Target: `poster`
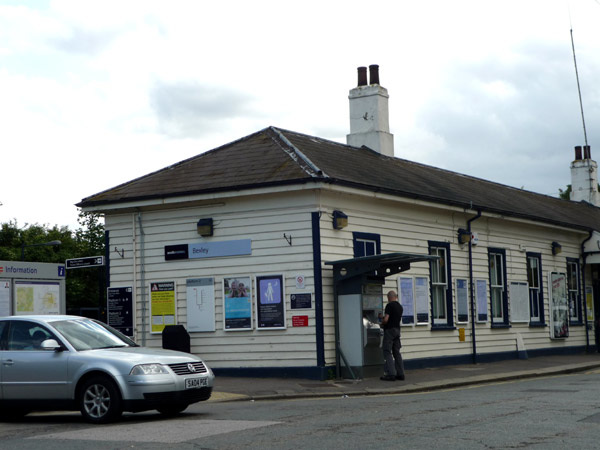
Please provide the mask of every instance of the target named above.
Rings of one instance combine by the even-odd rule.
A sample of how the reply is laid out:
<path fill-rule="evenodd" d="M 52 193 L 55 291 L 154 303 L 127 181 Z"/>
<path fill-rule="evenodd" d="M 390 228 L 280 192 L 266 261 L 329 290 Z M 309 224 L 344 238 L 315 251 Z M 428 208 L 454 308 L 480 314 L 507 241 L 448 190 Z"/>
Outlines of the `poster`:
<path fill-rule="evenodd" d="M 400 303 L 403 307 L 402 324 L 414 324 L 414 286 L 412 277 L 398 277 L 397 281 L 398 287 L 399 297 Z"/>
<path fill-rule="evenodd" d="M 586 302 L 587 320 L 588 324 L 594 323 L 593 295 L 593 290 L 592 286 L 586 286 L 585 289 Z"/>
<path fill-rule="evenodd" d="M 464 323 L 468 322 L 468 316 L 469 318 L 468 309 L 468 279 L 456 279 L 456 287 L 457 309 L 457 322 Z"/>
<path fill-rule="evenodd" d="M 550 337 L 553 339 L 565 338 L 569 336 L 569 332 L 568 323 L 569 317 L 567 293 L 567 279 L 565 273 L 551 272 L 549 275 L 550 279 L 549 280 L 551 288 L 550 297 Z"/>
<path fill-rule="evenodd" d="M 190 332 L 211 332 L 216 330 L 215 321 L 215 303 L 214 278 L 196 278 L 196 279 L 186 279 L 187 318 L 187 330 Z"/>
<path fill-rule="evenodd" d="M 509 287 L 510 317 L 512 323 L 526 323 L 530 321 L 529 287 L 528 283 L 524 282 L 510 282 Z"/>
<path fill-rule="evenodd" d="M 424 325 L 429 323 L 429 283 L 428 278 L 424 277 L 415 277 L 415 297 L 416 305 L 417 325 Z"/>
<path fill-rule="evenodd" d="M 15 302 L 14 315 L 20 315 L 43 314 L 59 314 L 60 294 L 60 283 L 47 281 L 14 281 L 15 297 Z"/>
<path fill-rule="evenodd" d="M 257 330 L 272 329 L 282 329 L 286 328 L 284 293 L 283 286 L 283 275 L 270 275 L 266 276 L 256 276 L 257 296 Z"/>
<path fill-rule="evenodd" d="M 231 331 L 252 330 L 252 286 L 250 277 L 229 277 L 223 279 L 224 306 L 223 304 L 224 331 Z"/>
<path fill-rule="evenodd" d="M 0 280 L 0 316 L 6 316 L 10 315 L 10 310 L 11 288 L 11 282 L 8 280 Z"/>
<path fill-rule="evenodd" d="M 133 291 L 132 287 L 112 287 L 107 289 L 107 324 L 129 337 L 133 337 L 134 333 L 134 326 L 133 321 L 134 317 L 133 306 Z"/>
<path fill-rule="evenodd" d="M 166 325 L 176 325 L 176 306 L 175 281 L 169 281 L 165 282 L 150 282 L 150 300 L 151 330 L 152 333 L 161 333 Z"/>
<path fill-rule="evenodd" d="M 480 279 L 475 281 L 476 293 L 477 321 L 478 322 L 487 322 L 487 293 L 486 280 Z"/>

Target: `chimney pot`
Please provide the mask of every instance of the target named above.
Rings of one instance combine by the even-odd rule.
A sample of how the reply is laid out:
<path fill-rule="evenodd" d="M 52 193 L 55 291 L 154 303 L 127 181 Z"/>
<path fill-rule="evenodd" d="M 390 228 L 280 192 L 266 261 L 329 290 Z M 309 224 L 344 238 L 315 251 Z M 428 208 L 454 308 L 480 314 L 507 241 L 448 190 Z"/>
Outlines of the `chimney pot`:
<path fill-rule="evenodd" d="M 379 66 L 375 64 L 369 66 L 370 76 L 370 83 L 371 85 L 375 84 L 379 85 L 380 84 L 379 79 L 379 70 L 378 72 Z"/>
<path fill-rule="evenodd" d="M 591 159 L 591 147 L 588 145 L 586 145 L 583 147 L 584 151 L 584 158 L 587 159 Z"/>
<path fill-rule="evenodd" d="M 367 81 L 367 67 L 361 66 L 362 67 L 358 67 L 358 86 L 365 86 L 368 84 Z"/>
<path fill-rule="evenodd" d="M 580 146 L 575 146 L 575 160 L 581 160 L 582 158 L 582 147 Z"/>

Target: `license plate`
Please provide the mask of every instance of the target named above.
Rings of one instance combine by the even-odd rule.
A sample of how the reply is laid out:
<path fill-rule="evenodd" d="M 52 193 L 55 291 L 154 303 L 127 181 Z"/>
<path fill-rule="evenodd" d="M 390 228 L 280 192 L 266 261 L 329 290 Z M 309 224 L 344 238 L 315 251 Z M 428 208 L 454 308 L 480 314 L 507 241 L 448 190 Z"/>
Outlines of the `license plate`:
<path fill-rule="evenodd" d="M 186 379 L 185 380 L 185 389 L 192 389 L 197 388 L 204 387 L 208 386 L 208 379 L 206 378 L 188 378 Z"/>

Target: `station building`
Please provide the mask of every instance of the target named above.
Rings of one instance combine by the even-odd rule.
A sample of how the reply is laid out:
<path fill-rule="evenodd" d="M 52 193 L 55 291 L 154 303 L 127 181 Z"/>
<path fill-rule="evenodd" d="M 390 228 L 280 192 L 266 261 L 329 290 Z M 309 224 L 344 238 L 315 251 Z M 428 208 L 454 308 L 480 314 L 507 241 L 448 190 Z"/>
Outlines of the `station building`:
<path fill-rule="evenodd" d="M 394 157 L 393 136 L 389 131 L 388 91 L 379 84 L 378 66 L 358 69 L 358 86 L 350 90 L 350 133 L 345 144 L 271 126 L 215 149 L 83 199 L 78 207 L 105 215 L 109 287 L 131 289 L 134 338 L 143 345 L 161 346 L 161 333 L 166 325 L 182 324 L 190 334 L 191 352 L 199 354 L 219 373 L 259 376 L 284 375 L 318 378 L 365 375 L 367 366 L 383 370 L 377 321 L 386 291 L 397 290 L 403 305 L 402 352 L 407 368 L 597 350 L 598 340 L 594 311 L 600 298 L 600 221 L 596 169 L 589 147 L 576 147 L 572 166 L 572 201 L 563 200 Z"/>

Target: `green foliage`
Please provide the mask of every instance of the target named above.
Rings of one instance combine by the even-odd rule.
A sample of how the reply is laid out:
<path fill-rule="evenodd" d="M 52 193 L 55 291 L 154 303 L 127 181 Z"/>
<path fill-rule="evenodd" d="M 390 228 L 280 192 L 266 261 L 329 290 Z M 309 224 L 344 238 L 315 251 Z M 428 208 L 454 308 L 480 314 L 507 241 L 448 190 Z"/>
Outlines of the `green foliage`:
<path fill-rule="evenodd" d="M 559 198 L 566 200 L 570 200 L 570 196 L 572 189 L 572 188 L 571 184 L 568 184 L 566 189 L 564 190 L 560 188 L 559 189 Z"/>
<path fill-rule="evenodd" d="M 1 224 L 0 233 L 0 260 L 11 261 L 29 261 L 53 263 L 64 263 L 67 259 L 92 256 L 100 256 L 105 254 L 104 227 L 99 214 L 80 212 L 78 219 L 79 228 L 73 232 L 66 226 L 61 227 L 35 224 L 20 227 L 16 220 Z M 105 307 L 104 267 L 94 267 L 68 270 L 66 278 L 66 295 L 67 309 L 74 309 L 84 307 Z M 52 246 L 38 245 L 59 240 L 61 245 Z"/>

